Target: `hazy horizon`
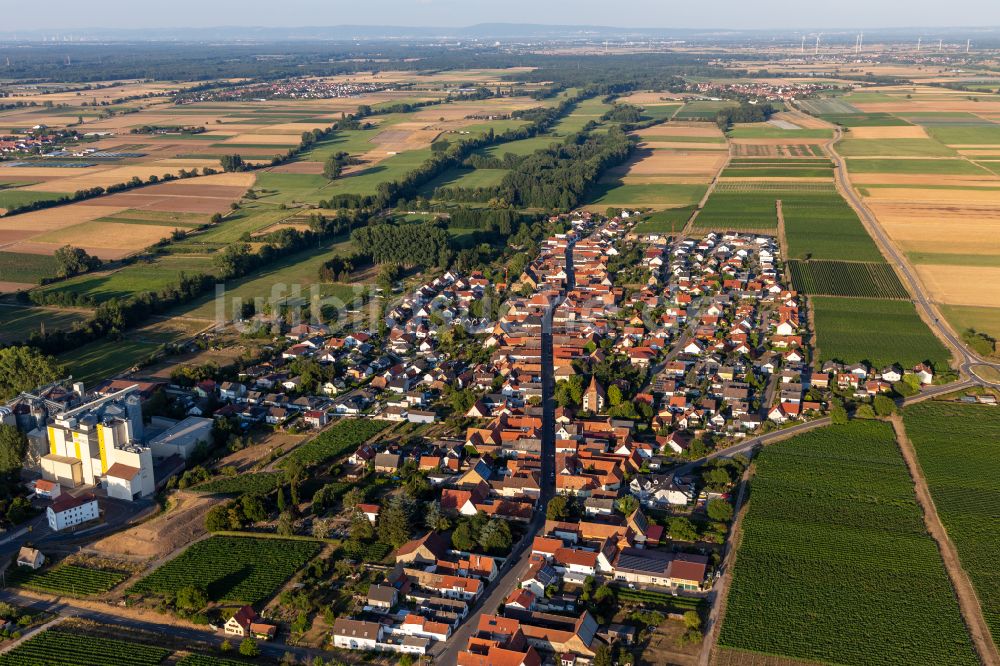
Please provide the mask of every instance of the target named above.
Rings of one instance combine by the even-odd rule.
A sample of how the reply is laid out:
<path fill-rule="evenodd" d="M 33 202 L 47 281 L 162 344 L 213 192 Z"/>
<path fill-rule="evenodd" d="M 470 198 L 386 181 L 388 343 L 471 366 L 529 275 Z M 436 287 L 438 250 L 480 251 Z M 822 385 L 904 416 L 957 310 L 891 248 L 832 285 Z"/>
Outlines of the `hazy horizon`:
<path fill-rule="evenodd" d="M 671 5 L 653 0 L 634 0 L 616 3 L 558 0 L 543 3 L 513 0 L 498 4 L 472 0 L 386 0 L 370 5 L 342 2 L 327 3 L 316 0 L 287 0 L 281 4 L 259 0 L 215 0 L 210 3 L 193 0 L 174 0 L 167 21 L 161 7 L 139 5 L 123 0 L 92 0 L 81 13 L 81 4 L 67 0 L 48 0 L 44 13 L 26 0 L 13 0 L 5 10 L 4 32 L 49 30 L 60 31 L 107 29 L 166 29 L 190 27 L 302 28 L 343 26 L 460 28 L 485 23 L 564 25 L 588 25 L 634 29 L 656 29 L 755 30 L 863 28 L 878 29 L 1000 26 L 1000 3 L 987 3 L 980 0 L 956 0 L 945 5 L 934 0 L 911 0 L 874 3 L 869 0 L 840 0 L 835 11 L 788 0 L 773 0 L 752 4 L 734 0 L 718 0 L 710 5 Z"/>

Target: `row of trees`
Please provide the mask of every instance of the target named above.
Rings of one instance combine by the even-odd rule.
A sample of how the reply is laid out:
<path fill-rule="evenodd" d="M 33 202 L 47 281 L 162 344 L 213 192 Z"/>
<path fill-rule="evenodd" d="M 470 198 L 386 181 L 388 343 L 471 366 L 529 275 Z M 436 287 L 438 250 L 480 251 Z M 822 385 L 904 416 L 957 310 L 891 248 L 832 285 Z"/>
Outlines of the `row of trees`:
<path fill-rule="evenodd" d="M 758 104 L 752 104 L 743 100 L 737 107 L 729 107 L 719 111 L 716 116 L 716 122 L 723 130 L 727 130 L 735 123 L 743 123 L 766 122 L 777 110 L 770 103 Z"/>

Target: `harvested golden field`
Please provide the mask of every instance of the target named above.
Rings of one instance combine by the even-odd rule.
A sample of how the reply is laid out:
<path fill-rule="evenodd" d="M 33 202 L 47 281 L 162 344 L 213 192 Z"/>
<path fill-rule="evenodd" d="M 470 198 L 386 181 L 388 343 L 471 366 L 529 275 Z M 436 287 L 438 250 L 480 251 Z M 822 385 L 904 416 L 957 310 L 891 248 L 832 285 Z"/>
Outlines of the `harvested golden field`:
<path fill-rule="evenodd" d="M 923 127 L 919 126 L 890 126 L 886 127 L 857 127 L 851 128 L 848 134 L 849 138 L 856 139 L 893 139 L 914 138 L 925 139 L 930 138 Z"/>
<path fill-rule="evenodd" d="M 75 174 L 66 174 L 64 178 L 51 179 L 24 189 L 43 191 L 70 192 L 97 187 L 106 187 L 110 185 L 127 182 L 135 176 L 146 181 L 151 175 L 161 176 L 168 173 L 176 175 L 181 168 L 187 170 L 206 167 L 221 168 L 217 159 L 170 159 L 154 161 L 144 165 L 96 167 L 81 170 L 76 168 L 58 169 L 46 169 L 52 171 L 71 171 Z M 34 170 L 29 167 L 14 170 L 23 171 Z"/>
<path fill-rule="evenodd" d="M 649 105 L 659 105 L 671 103 L 676 103 L 681 101 L 679 97 L 671 93 L 653 92 L 639 92 L 630 94 L 630 95 L 618 98 L 618 102 L 640 106 Z"/>
<path fill-rule="evenodd" d="M 118 257 L 125 253 L 141 249 L 169 236 L 176 227 L 143 224 L 143 225 L 94 220 L 36 236 L 33 240 L 37 243 L 51 243 L 55 248 L 67 244 L 83 248 L 104 258 Z"/>
<path fill-rule="evenodd" d="M 868 205 L 879 221 L 896 243 L 905 251 L 918 252 L 960 254 L 1000 254 L 1000 211 L 994 206 L 947 206 L 941 205 L 879 202 L 869 200 Z"/>
<path fill-rule="evenodd" d="M 960 206 L 968 204 L 1000 204 L 1000 189 L 944 189 L 922 188 L 881 188 L 869 188 L 867 199 L 871 201 L 895 201 L 907 203 L 925 202 L 939 204 L 950 204 Z"/>
<path fill-rule="evenodd" d="M 640 150 L 629 161 L 622 165 L 609 170 L 609 175 L 622 177 L 625 182 L 634 181 L 641 181 L 644 177 L 655 176 L 661 177 L 683 175 L 704 177 L 703 182 L 709 182 L 726 161 L 729 155 L 724 151 L 685 151 L 663 150 Z"/>
<path fill-rule="evenodd" d="M 917 264 L 915 270 L 935 301 L 952 305 L 1000 307 L 1000 267 L 965 266 L 930 264 Z"/>
<path fill-rule="evenodd" d="M 95 200 L 24 213 L 7 218 L 0 219 L 0 230 L 21 230 L 34 233 L 41 233 L 60 229 L 124 211 L 126 207 L 122 206 L 106 205 L 106 199 Z"/>
<path fill-rule="evenodd" d="M 826 129 L 831 127 L 830 123 L 817 117 L 802 113 L 780 112 L 773 115 L 772 118 L 776 120 L 790 122 L 804 129 Z"/>

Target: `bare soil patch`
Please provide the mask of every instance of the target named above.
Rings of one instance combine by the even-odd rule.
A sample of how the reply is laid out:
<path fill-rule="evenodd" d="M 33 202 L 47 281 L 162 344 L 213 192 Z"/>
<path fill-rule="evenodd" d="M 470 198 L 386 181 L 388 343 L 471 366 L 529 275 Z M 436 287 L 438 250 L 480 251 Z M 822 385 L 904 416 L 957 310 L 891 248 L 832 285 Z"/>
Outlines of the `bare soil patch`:
<path fill-rule="evenodd" d="M 110 556 L 120 556 L 145 559 L 163 557 L 188 544 L 206 533 L 204 526 L 205 516 L 211 507 L 224 500 L 185 491 L 175 491 L 170 497 L 172 504 L 167 511 L 141 524 L 100 540 L 91 545 L 91 551 Z"/>

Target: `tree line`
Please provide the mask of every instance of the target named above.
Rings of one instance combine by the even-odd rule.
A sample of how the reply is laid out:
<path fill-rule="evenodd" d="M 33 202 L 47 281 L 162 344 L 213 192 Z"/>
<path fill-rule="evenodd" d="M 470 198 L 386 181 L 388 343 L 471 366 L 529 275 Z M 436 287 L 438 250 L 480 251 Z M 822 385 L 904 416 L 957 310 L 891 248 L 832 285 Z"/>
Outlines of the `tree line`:
<path fill-rule="evenodd" d="M 341 220 L 330 220 L 329 225 L 313 230 L 282 229 L 262 238 L 264 244 L 254 253 L 246 242 L 232 243 L 215 256 L 214 264 L 218 274 L 204 273 L 180 274 L 176 282 L 155 291 L 145 291 L 121 298 L 112 298 L 99 304 L 92 295 L 66 290 L 20 292 L 20 297 L 38 305 L 81 306 L 95 308 L 94 314 L 87 320 L 75 323 L 68 329 L 55 329 L 32 333 L 26 344 L 48 354 L 60 353 L 100 339 L 118 337 L 126 330 L 140 325 L 150 317 L 191 301 L 209 292 L 220 279 L 231 279 L 248 274 L 285 256 L 316 245 L 350 224 Z"/>

